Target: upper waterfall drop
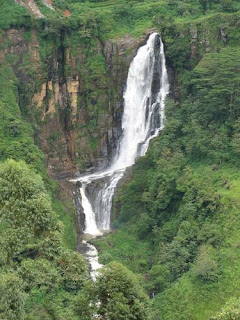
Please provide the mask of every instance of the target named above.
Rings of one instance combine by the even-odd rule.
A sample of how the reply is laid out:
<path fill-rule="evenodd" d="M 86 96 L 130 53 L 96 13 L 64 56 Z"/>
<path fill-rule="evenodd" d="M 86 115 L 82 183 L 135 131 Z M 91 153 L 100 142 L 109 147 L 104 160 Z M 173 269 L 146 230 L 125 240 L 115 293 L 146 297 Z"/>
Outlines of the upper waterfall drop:
<path fill-rule="evenodd" d="M 143 156 L 146 152 L 148 148 L 149 142 L 152 138 L 157 136 L 164 126 L 164 115 L 165 99 L 169 91 L 169 86 L 163 44 L 159 34 L 153 33 L 149 38 L 145 46 L 140 47 L 130 66 L 124 96 L 124 110 L 122 120 L 122 134 L 116 154 L 108 167 L 101 172 L 86 175 L 78 179 L 82 184 L 81 190 L 82 202 L 82 206 L 86 217 L 85 226 L 85 232 L 94 235 L 99 235 L 102 231 L 110 229 L 110 219 L 112 207 L 112 200 L 117 185 L 119 181 L 123 176 L 126 168 L 133 165 L 138 157 Z"/>
<path fill-rule="evenodd" d="M 152 33 L 145 46 L 141 47 L 138 51 L 130 66 L 128 76 L 126 88 L 124 95 L 124 111 L 122 121 L 123 134 L 119 146 L 118 152 L 111 166 L 112 171 L 125 168 L 134 164 L 136 159 L 146 153 L 148 145 L 150 139 L 158 135 L 159 130 L 163 129 L 165 99 L 169 91 L 169 87 L 166 66 L 163 43 L 158 33 Z"/>

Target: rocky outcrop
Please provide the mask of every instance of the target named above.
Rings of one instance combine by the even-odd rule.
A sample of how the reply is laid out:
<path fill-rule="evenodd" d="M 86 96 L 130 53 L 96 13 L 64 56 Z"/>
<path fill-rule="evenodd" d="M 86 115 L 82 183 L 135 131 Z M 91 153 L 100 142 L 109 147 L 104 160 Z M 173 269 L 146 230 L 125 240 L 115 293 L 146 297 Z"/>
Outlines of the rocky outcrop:
<path fill-rule="evenodd" d="M 192 29 L 190 30 L 191 36 L 191 58 L 193 58 L 197 56 L 197 45 L 198 37 L 198 33 L 197 29 Z"/>
<path fill-rule="evenodd" d="M 81 198 L 80 189 L 78 185 L 76 185 L 76 187 L 73 192 L 73 196 L 75 205 L 77 210 L 77 221 L 78 223 L 76 225 L 78 229 L 78 235 L 83 234 L 85 229 L 85 215 L 82 206 L 81 202 Z"/>
<path fill-rule="evenodd" d="M 147 38 L 147 34 L 138 40 L 128 35 L 112 41 L 101 42 L 99 39 L 95 38 L 88 42 L 79 40 L 78 46 L 71 45 L 71 38 L 66 31 L 62 30 L 60 34 L 55 34 L 52 38 L 48 33 L 47 29 L 40 33 L 33 29 L 30 33 L 23 29 L 19 30 L 11 29 L 1 35 L 4 44 L 0 49 L 0 63 L 3 63 L 9 54 L 14 56 L 15 60 L 12 64 L 13 69 L 19 81 L 19 104 L 25 115 L 34 125 L 36 132 L 36 140 L 46 155 L 48 170 L 53 176 L 59 176 L 60 172 L 64 175 L 71 175 L 75 172 L 81 172 L 106 165 L 116 148 L 118 139 L 121 133 L 121 118 L 123 107 L 123 102 L 122 98 L 129 65 L 137 50 Z M 46 53 L 44 47 L 48 48 Z M 51 1 L 47 2 L 51 6 Z"/>
<path fill-rule="evenodd" d="M 154 68 L 152 85 L 151 89 L 152 95 L 152 103 L 155 103 L 157 99 L 157 98 L 160 88 L 161 85 L 159 79 L 161 79 L 161 72 L 162 74 L 161 66 L 161 62 L 160 60 L 161 58 L 159 53 L 160 49 L 160 38 L 158 37 L 155 38 L 154 48 L 154 52 L 155 60 L 153 68 Z"/>
<path fill-rule="evenodd" d="M 16 3 L 18 3 L 24 7 L 29 11 L 29 13 L 33 14 L 36 18 L 43 18 L 44 16 L 41 12 L 34 0 L 29 0 L 25 1 L 21 0 L 15 0 Z"/>
<path fill-rule="evenodd" d="M 42 0 L 43 4 L 45 5 L 50 9 L 54 11 L 55 10 L 53 6 L 53 0 Z"/>
<path fill-rule="evenodd" d="M 44 16 L 41 12 L 38 6 L 34 0 L 13 0 L 17 3 L 22 6 L 26 8 L 30 14 L 34 15 L 35 18 L 44 18 Z M 53 6 L 53 0 L 42 0 L 42 3 L 51 10 L 54 11 L 55 9 Z"/>
<path fill-rule="evenodd" d="M 225 44 L 227 44 L 227 33 L 225 28 L 223 27 L 221 27 L 220 30 L 220 40 Z"/>

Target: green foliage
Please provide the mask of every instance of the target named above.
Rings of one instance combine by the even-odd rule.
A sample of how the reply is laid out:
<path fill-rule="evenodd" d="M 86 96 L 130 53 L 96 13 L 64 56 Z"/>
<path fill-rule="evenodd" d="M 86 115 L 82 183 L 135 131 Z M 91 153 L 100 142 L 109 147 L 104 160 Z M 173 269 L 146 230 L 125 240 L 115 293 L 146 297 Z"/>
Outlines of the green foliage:
<path fill-rule="evenodd" d="M 1 20 L 0 29 L 7 29 L 13 26 L 19 28 L 23 26 L 28 28 L 35 24 L 43 31 L 47 37 L 52 37 L 54 34 L 59 33 L 65 28 L 69 30 L 78 29 L 80 37 L 85 40 L 97 35 L 103 39 L 110 38 L 114 38 L 129 33 L 139 36 L 148 28 L 152 27 L 152 21 L 157 17 L 161 17 L 161 20 L 169 21 L 173 17 L 179 18 L 183 20 L 188 19 L 195 19 L 204 14 L 211 14 L 217 12 L 235 12 L 240 10 L 240 6 L 238 0 L 186 0 L 182 1 L 174 0 L 153 0 L 141 1 L 133 0 L 124 2 L 119 0 L 94 1 L 53 0 L 53 6 L 58 9 L 53 11 L 46 7 L 40 0 L 36 0 L 37 4 L 45 17 L 35 22 L 26 9 L 13 1 L 10 4 L 7 0 L 3 0 L 1 15 Z M 70 17 L 64 17 L 63 12 L 67 8 L 70 12 Z M 108 19 L 104 18 L 108 15 Z"/>
<path fill-rule="evenodd" d="M 76 210 L 71 200 L 69 201 L 64 201 L 64 207 L 63 205 L 60 201 L 60 200 L 54 197 L 52 201 L 53 208 L 57 215 L 58 215 L 58 219 L 62 221 L 63 227 L 62 235 L 64 244 L 68 249 L 75 250 L 76 246 L 77 238 L 77 233 L 75 229 L 76 219 Z"/>
<path fill-rule="evenodd" d="M 1 87 L 0 88 L 0 116 L 2 120 L 0 123 L 0 162 L 9 158 L 17 160 L 23 160 L 28 164 L 36 171 L 41 174 L 45 181 L 49 190 L 53 193 L 57 191 L 56 183 L 49 179 L 44 167 L 45 161 L 45 156 L 35 144 L 33 140 L 34 132 L 32 127 L 37 128 L 37 123 L 32 123 L 32 125 L 25 120 L 22 115 L 18 104 L 19 98 L 18 92 L 19 84 L 17 79 L 13 72 L 13 67 L 9 62 L 8 64 L 4 63 L 1 67 L 0 78 Z M 64 221 L 64 229 L 63 234 L 64 240 L 68 247 L 75 249 L 76 237 L 74 229 L 74 223 L 68 214 L 67 215 L 64 207 L 55 198 L 53 205 L 54 205 L 54 209 L 57 213 L 62 221 Z M 72 209 L 68 208 L 69 212 L 75 211 Z"/>
<path fill-rule="evenodd" d="M 46 17 L 36 21 L 24 8 L 12 1 L 2 0 L 0 28 L 5 30 L 11 27 L 29 29 L 33 24 L 36 29 L 40 47 L 41 67 L 44 72 L 43 79 L 47 78 L 49 62 L 54 52 L 69 47 L 72 54 L 76 56 L 81 50 L 81 62 L 77 61 L 81 84 L 81 95 L 78 108 L 86 111 L 87 124 L 81 125 L 78 132 L 89 141 L 89 148 L 78 150 L 84 159 L 86 153 L 96 152 L 100 127 L 99 120 L 108 105 L 104 96 L 115 96 L 116 84 L 110 83 L 109 76 L 100 46 L 105 40 L 115 39 L 127 34 L 138 37 L 152 27 L 160 29 L 165 45 L 168 65 L 175 70 L 175 103 L 169 98 L 166 108 L 167 122 L 161 136 L 153 142 L 146 157 L 139 160 L 131 180 L 119 190 L 115 201 L 114 226 L 120 228 L 102 239 L 95 240 L 100 250 L 100 261 L 107 263 L 113 260 L 120 261 L 137 273 L 143 274 L 142 281 L 149 295 L 157 297 L 153 300 L 156 320 L 187 319 L 202 320 L 214 315 L 230 297 L 239 295 L 239 199 L 239 85 L 239 13 L 239 1 L 229 0 L 192 0 L 98 1 L 54 0 L 53 4 L 62 10 L 68 9 L 71 15 L 65 18 L 60 10 L 51 11 L 39 1 L 35 0 Z M 52 210 L 51 200 L 37 171 L 48 181 L 44 165 L 44 156 L 34 144 L 32 127 L 21 116 L 31 119 L 36 126 L 41 122 L 29 107 L 35 83 L 32 67 L 27 66 L 29 55 L 23 56 L 23 66 L 32 77 L 30 82 L 19 83 L 13 71 L 18 57 L 9 54 L 0 71 L 0 148 L 0 161 L 10 158 L 27 162 L 30 166 L 10 161 L 0 165 L 0 262 L 2 268 L 0 286 L 0 317 L 6 319 L 50 320 L 55 319 L 92 319 L 94 314 L 99 314 L 108 319 L 148 319 L 149 312 L 147 299 L 133 274 L 120 265 L 113 263 L 102 270 L 96 285 L 85 282 L 88 278 L 85 262 L 80 255 L 65 248 L 74 248 L 74 239 L 71 235 L 73 223 L 66 215 L 64 208 L 56 200 Z M 239 305 L 235 304 L 223 311 L 216 319 L 238 318 Z M 68 129 L 72 129 L 69 110 L 60 111 L 62 122 Z M 60 73 L 62 78 L 67 77 L 72 70 L 61 68 Z M 54 146 L 58 138 L 54 132 L 49 142 Z M 31 36 L 28 30 L 24 37 L 29 41 Z M 121 61 L 113 61 L 119 67 L 123 66 Z M 58 220 L 59 216 L 64 224 L 64 230 Z M 227 35 L 221 40 L 222 29 Z M 197 30 L 196 43 L 192 37 Z M 79 160 L 86 165 L 87 160 Z M 18 105 L 20 99 L 21 111 Z"/>
<path fill-rule="evenodd" d="M 132 273 L 120 264 L 116 263 L 111 263 L 101 270 L 96 282 L 96 301 L 98 302 L 97 313 L 103 317 L 112 320 L 123 319 L 121 320 L 130 319 L 146 320 L 150 318 L 150 307 L 149 309 L 147 298 L 133 273 Z"/>
<path fill-rule="evenodd" d="M 66 291 L 78 291 L 84 286 L 84 282 L 88 279 L 88 276 L 86 272 L 86 263 L 83 257 L 76 252 L 74 252 L 69 250 L 67 251 L 63 251 L 57 262 L 59 271 L 62 276 L 64 280 L 63 286 Z"/>
<path fill-rule="evenodd" d="M 108 235 L 101 239 L 97 239 L 92 242 L 97 245 L 100 255 L 100 263 L 106 264 L 114 260 L 115 261 L 121 262 L 136 273 L 142 272 L 148 268 L 151 257 L 151 247 L 149 243 L 139 242 L 132 228 L 123 228 L 115 233 Z"/>
<path fill-rule="evenodd" d="M 207 246 L 200 246 L 200 251 L 197 257 L 195 265 L 193 269 L 193 272 L 196 277 L 199 278 L 204 281 L 216 281 L 218 276 L 218 266 L 216 262 L 211 256 L 211 247 Z"/>
<path fill-rule="evenodd" d="M 156 15 L 154 21 L 162 32 L 169 66 L 176 72 L 175 101 L 168 99 L 166 105 L 166 124 L 161 136 L 153 141 L 146 156 L 138 161 L 132 176 L 119 189 L 115 198 L 114 218 L 113 225 L 117 230 L 96 242 L 100 249 L 100 258 L 103 262 L 120 261 L 136 272 L 145 276 L 143 283 L 150 296 L 154 297 L 153 304 L 156 319 L 168 320 L 179 319 L 183 320 L 188 319 L 200 320 L 207 319 L 218 312 L 231 297 L 238 296 L 239 277 L 240 271 L 238 260 L 240 254 L 236 251 L 239 241 L 239 212 L 240 204 L 237 198 L 239 177 L 239 71 L 239 44 L 237 34 L 239 14 L 216 13 L 222 11 L 233 12 L 237 2 L 227 8 L 223 1 L 168 1 L 168 11 L 173 12 L 173 19 L 166 15 Z M 131 240 L 141 246 L 149 248 L 148 255 L 135 256 L 131 264 L 127 256 L 116 254 L 123 245 L 115 239 L 122 238 L 125 230 L 131 233 Z M 238 307 L 219 315 L 219 319 L 238 319 Z M 192 35 L 197 29 L 196 54 L 192 50 L 193 44 Z M 227 40 L 221 38 L 220 32 L 224 28 Z M 210 50 L 204 44 L 208 39 L 210 43 Z M 141 268 L 136 268 L 137 260 Z"/>
<path fill-rule="evenodd" d="M 24 162 L 16 162 L 12 159 L 0 164 L 0 240 L 1 248 L 0 261 L 2 270 L 0 288 L 0 316 L 6 319 L 13 319 L 20 320 L 24 319 L 24 313 L 28 314 L 28 319 L 37 319 L 38 308 L 42 310 L 42 315 L 49 312 L 60 320 L 65 310 L 72 319 L 74 315 L 73 306 L 75 296 L 84 286 L 89 277 L 87 271 L 86 263 L 82 256 L 75 252 L 65 249 L 63 244 L 61 226 L 52 207 L 50 198 L 44 186 L 42 178 L 31 170 Z M 7 269 L 7 273 L 2 272 Z M 14 272 L 9 275 L 10 271 Z"/>
<path fill-rule="evenodd" d="M 23 120 L 20 113 L 19 107 L 17 102 L 18 98 L 17 92 L 18 84 L 17 78 L 14 74 L 10 65 L 1 65 L 0 80 L 1 85 L 0 92 L 0 116 L 2 120 L 0 124 L 0 160 L 4 160 L 10 158 L 17 160 L 24 160 L 38 170 L 42 175 L 46 177 L 44 166 L 44 155 L 34 144 L 32 137 L 33 135 L 33 131 L 30 124 Z"/>
<path fill-rule="evenodd" d="M 88 283 L 76 297 L 74 307 L 75 312 L 79 319 L 84 320 L 92 319 L 95 313 L 96 314 L 105 319 L 113 320 L 122 319 L 122 320 L 129 319 L 143 320 L 151 319 L 151 312 L 148 298 L 141 287 L 137 278 L 134 274 L 125 267 L 119 263 L 114 262 L 107 265 L 100 270 L 95 283 Z"/>
<path fill-rule="evenodd" d="M 21 277 L 25 282 L 25 289 L 30 290 L 37 287 L 41 291 L 47 291 L 52 288 L 58 285 L 60 281 L 60 277 L 55 267 L 51 262 L 45 259 L 41 258 L 39 259 L 27 259 L 23 260 L 19 269 L 19 273 Z"/>
<path fill-rule="evenodd" d="M 14 1 L 2 0 L 1 2 L 0 23 L 0 29 L 8 29 L 12 27 L 18 28 L 25 27 L 30 27 L 32 24 L 32 20 L 30 15 L 28 14 L 27 9 L 21 6 Z"/>
<path fill-rule="evenodd" d="M 231 299 L 217 316 L 214 316 L 209 319 L 210 320 L 239 320 L 240 318 L 240 308 L 239 299 L 233 298 L 235 299 Z"/>
<path fill-rule="evenodd" d="M 75 299 L 74 307 L 74 311 L 77 316 L 77 318 L 83 320 L 87 320 L 92 319 L 95 309 L 91 302 L 93 295 L 93 288 L 91 285 L 77 295 Z"/>
<path fill-rule="evenodd" d="M 166 243 L 162 244 L 159 254 L 159 258 L 160 262 L 164 264 L 165 268 L 169 271 L 172 280 L 180 276 L 185 272 L 189 270 L 194 257 L 196 253 L 196 249 L 198 244 L 196 237 L 197 233 L 197 226 L 192 224 L 190 221 L 183 221 L 179 226 L 178 232 L 177 234 L 170 243 Z"/>
<path fill-rule="evenodd" d="M 162 265 L 155 264 L 149 271 L 148 274 L 148 280 L 146 286 L 147 289 L 150 294 L 156 293 L 157 292 L 161 292 L 165 289 L 170 285 L 170 278 L 171 280 L 170 272 L 166 266 L 162 264 Z"/>
<path fill-rule="evenodd" d="M 10 263 L 13 258 L 18 258 L 22 253 L 33 249 L 37 251 L 39 245 L 45 243 L 55 229 L 59 229 L 56 223 L 56 218 L 51 207 L 50 200 L 47 195 L 41 178 L 30 171 L 24 163 L 17 163 L 13 161 L 8 161 L 0 166 L 0 188 L 1 192 L 0 201 L 0 210 L 1 224 L 5 226 L 1 233 L 1 244 L 6 253 L 6 263 Z"/>
<path fill-rule="evenodd" d="M 239 48 L 227 48 L 216 54 L 209 54 L 205 56 L 194 70 L 192 84 L 193 85 L 192 90 L 196 100 L 199 100 L 200 104 L 194 105 L 194 117 L 206 128 L 213 122 L 219 125 L 224 124 L 232 124 L 239 116 L 240 111 L 239 106 L 239 93 L 238 89 L 240 81 L 240 77 L 238 76 L 239 58 Z M 231 53 L 231 59 L 228 58 Z"/>
<path fill-rule="evenodd" d="M 24 303 L 26 299 L 26 295 L 24 292 L 24 285 L 22 279 L 13 272 L 9 272 L 0 274 L 0 317 L 3 319 L 16 320 L 23 319 L 24 315 Z"/>

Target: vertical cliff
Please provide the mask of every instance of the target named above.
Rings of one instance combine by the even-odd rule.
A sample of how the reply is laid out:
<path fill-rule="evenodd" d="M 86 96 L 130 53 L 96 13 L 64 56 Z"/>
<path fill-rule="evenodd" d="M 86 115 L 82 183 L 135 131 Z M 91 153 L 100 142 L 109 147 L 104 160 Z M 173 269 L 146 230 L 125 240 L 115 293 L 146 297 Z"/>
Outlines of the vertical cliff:
<path fill-rule="evenodd" d="M 113 42 L 107 41 L 102 41 L 97 37 L 84 38 L 76 31 L 71 31 L 61 28 L 53 32 L 48 26 L 43 24 L 40 29 L 12 29 L 2 32 L 1 36 L 3 45 L 0 49 L 0 62 L 10 64 L 18 80 L 19 102 L 23 115 L 34 124 L 37 142 L 47 156 L 47 165 L 49 170 L 55 174 L 59 172 L 66 174 L 87 169 L 93 167 L 105 165 L 116 146 L 116 141 L 120 133 L 120 125 L 122 109 L 122 97 L 129 64 L 138 47 L 140 42 L 130 36 L 119 38 Z"/>

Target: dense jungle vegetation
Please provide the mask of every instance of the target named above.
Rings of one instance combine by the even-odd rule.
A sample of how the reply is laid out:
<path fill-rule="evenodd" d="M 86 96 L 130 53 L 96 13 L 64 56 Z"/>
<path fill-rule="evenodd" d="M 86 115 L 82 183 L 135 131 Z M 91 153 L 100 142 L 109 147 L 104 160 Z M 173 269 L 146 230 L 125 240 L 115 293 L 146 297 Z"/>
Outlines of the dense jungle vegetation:
<path fill-rule="evenodd" d="M 93 319 L 99 314 L 99 319 L 114 320 L 124 319 L 153 320 L 223 320 L 240 319 L 240 202 L 239 198 L 240 190 L 240 90 L 240 4 L 238 0 L 164 0 L 100 1 L 54 0 L 53 4 L 58 10 L 53 11 L 43 5 L 42 0 L 35 0 L 45 17 L 37 19 L 28 13 L 26 9 L 13 1 L 0 0 L 0 34 L 11 28 L 23 29 L 27 39 L 31 28 L 36 29 L 41 39 L 39 51 L 41 58 L 49 54 L 49 48 L 58 34 L 66 32 L 69 36 L 64 45 L 75 48 L 82 43 L 90 48 L 97 37 L 100 41 L 112 40 L 126 34 L 139 37 L 152 27 L 161 33 L 165 46 L 168 67 L 172 75 L 172 93 L 166 101 L 166 121 L 164 131 L 152 143 L 146 156 L 138 161 L 131 176 L 120 187 L 115 198 L 112 233 L 95 241 L 100 253 L 100 261 L 106 265 L 95 283 L 91 281 L 85 259 L 75 251 L 76 244 L 75 217 L 73 207 L 69 214 L 58 198 L 59 189 L 57 183 L 49 177 L 45 168 L 45 156 L 38 146 L 37 134 L 38 130 L 37 115 L 31 116 L 27 98 L 24 105 L 19 106 L 20 85 L 14 71 L 14 55 L 9 55 L 0 66 L 0 260 L 0 320 L 70 319 L 75 320 Z M 89 69 L 99 74 L 105 70 L 101 60 L 90 52 Z M 72 15 L 63 16 L 64 10 L 68 10 Z M 33 90 L 40 85 L 36 83 L 28 90 Z M 0 47 L 6 45 L 1 37 Z"/>

